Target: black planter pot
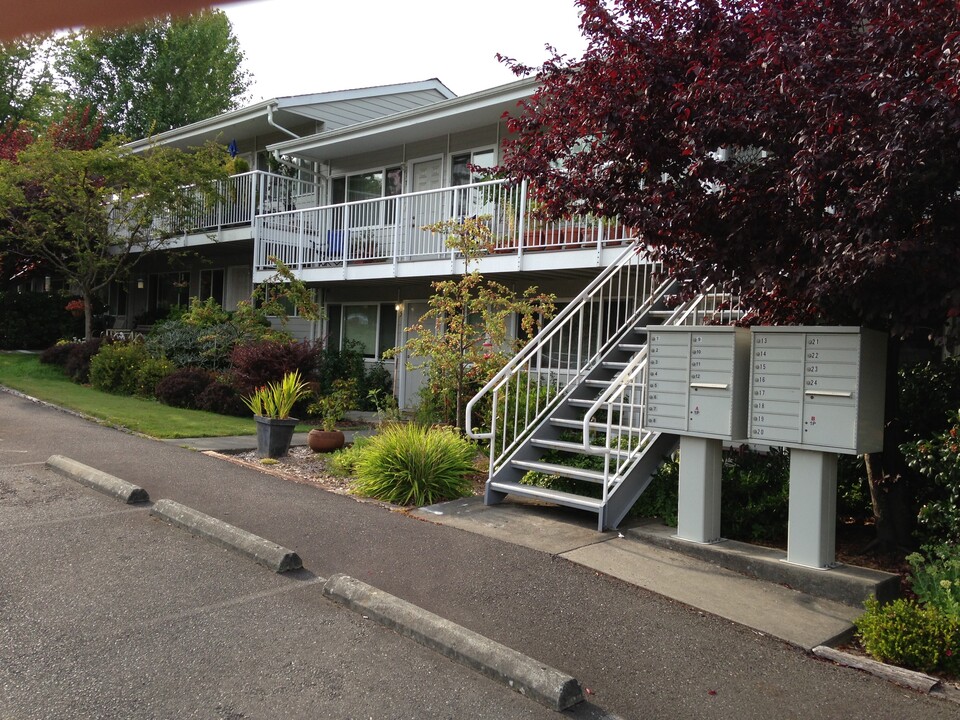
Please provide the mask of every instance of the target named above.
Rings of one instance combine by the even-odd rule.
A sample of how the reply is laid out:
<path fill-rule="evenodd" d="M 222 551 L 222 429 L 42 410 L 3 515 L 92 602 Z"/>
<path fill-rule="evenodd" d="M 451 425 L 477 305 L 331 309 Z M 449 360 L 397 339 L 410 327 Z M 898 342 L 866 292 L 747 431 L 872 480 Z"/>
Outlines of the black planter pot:
<path fill-rule="evenodd" d="M 257 453 L 259 457 L 277 458 L 287 454 L 291 443 L 295 427 L 299 421 L 294 418 L 277 419 L 260 416 L 254 416 L 257 426 Z"/>

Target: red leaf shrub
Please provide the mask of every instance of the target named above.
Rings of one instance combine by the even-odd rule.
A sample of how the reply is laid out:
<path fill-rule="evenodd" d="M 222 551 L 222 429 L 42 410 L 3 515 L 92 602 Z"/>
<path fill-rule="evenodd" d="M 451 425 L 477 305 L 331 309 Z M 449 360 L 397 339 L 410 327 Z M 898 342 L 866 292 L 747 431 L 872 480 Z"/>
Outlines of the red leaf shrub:
<path fill-rule="evenodd" d="M 293 341 L 287 342 L 267 340 L 238 346 L 231 353 L 231 373 L 233 384 L 242 395 L 248 394 L 258 387 L 281 380 L 286 373 L 298 371 L 305 380 L 314 379 L 318 358 L 323 349 L 321 343 L 306 341 Z"/>
<path fill-rule="evenodd" d="M 199 400 L 203 393 L 215 380 L 215 376 L 210 372 L 204 369 L 187 367 L 176 370 L 156 384 L 156 396 L 162 403 L 176 407 L 192 409 L 200 409 Z"/>

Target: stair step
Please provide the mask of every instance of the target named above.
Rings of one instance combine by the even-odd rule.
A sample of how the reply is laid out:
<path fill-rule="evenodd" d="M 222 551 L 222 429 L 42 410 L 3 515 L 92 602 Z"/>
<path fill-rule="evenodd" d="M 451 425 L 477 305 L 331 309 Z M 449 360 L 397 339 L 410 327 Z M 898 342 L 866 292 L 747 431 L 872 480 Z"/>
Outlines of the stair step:
<path fill-rule="evenodd" d="M 629 362 L 611 361 L 603 361 L 601 364 L 602 367 L 615 370 L 620 371 L 624 370 L 627 366 Z"/>
<path fill-rule="evenodd" d="M 532 438 L 530 442 L 534 446 L 546 449 L 557 450 L 576 454 L 603 455 L 606 453 L 606 446 L 591 445 L 585 448 L 582 443 L 555 440 L 551 440 L 536 438 Z M 612 447 L 610 451 L 612 455 L 627 455 L 627 451 Z"/>
<path fill-rule="evenodd" d="M 488 486 L 495 490 L 521 496 L 533 497 L 566 506 L 599 513 L 603 505 L 603 501 L 598 498 L 591 498 L 551 489 L 525 485 L 518 483 L 503 481 L 491 481 Z"/>
<path fill-rule="evenodd" d="M 610 380 L 592 379 L 588 379 L 584 381 L 585 385 L 593 387 L 609 387 L 612 381 Z"/>
<path fill-rule="evenodd" d="M 555 418 L 550 418 L 549 421 L 552 426 L 581 430 L 583 426 L 583 421 L 575 419 Z M 590 430 L 596 432 L 606 432 L 607 428 L 606 423 L 591 422 L 589 426 Z M 611 429 L 616 430 L 618 426 L 614 425 Z"/>
<path fill-rule="evenodd" d="M 573 398 L 567 400 L 567 404 L 573 407 L 589 408 L 597 401 L 594 399 L 583 399 Z"/>
<path fill-rule="evenodd" d="M 626 343 L 618 344 L 618 348 L 621 350 L 634 353 L 642 351 L 646 346 L 645 344 Z"/>
<path fill-rule="evenodd" d="M 601 471 L 589 470 L 581 468 L 576 468 L 559 464 L 536 461 L 529 461 L 513 460 L 510 465 L 523 470 L 539 472 L 550 475 L 556 475 L 584 481 L 602 484 L 604 480 L 604 473 Z"/>

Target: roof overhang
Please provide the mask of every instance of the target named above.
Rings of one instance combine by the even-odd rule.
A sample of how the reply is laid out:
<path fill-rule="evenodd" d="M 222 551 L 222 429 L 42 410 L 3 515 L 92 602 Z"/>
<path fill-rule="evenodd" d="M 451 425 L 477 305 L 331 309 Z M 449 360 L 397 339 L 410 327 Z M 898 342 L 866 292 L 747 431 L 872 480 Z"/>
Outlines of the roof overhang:
<path fill-rule="evenodd" d="M 286 129 L 287 134 L 293 134 L 290 129 L 322 122 L 323 105 L 346 101 L 424 91 L 434 91 L 448 100 L 456 97 L 454 93 L 436 78 L 424 81 L 339 91 L 274 98 L 241 108 L 129 143 L 127 147 L 137 152 L 159 145 L 185 150 L 201 146 L 209 141 L 227 144 L 233 139 L 242 140 L 273 135 Z"/>
<path fill-rule="evenodd" d="M 353 154 L 371 152 L 499 122 L 505 112 L 515 110 L 519 102 L 529 97 L 537 87 L 536 78 L 530 78 L 464 96 L 453 98 L 442 102 L 351 126 L 317 134 L 300 139 L 284 141 L 269 145 L 267 149 L 284 154 L 313 159 L 323 162 Z"/>

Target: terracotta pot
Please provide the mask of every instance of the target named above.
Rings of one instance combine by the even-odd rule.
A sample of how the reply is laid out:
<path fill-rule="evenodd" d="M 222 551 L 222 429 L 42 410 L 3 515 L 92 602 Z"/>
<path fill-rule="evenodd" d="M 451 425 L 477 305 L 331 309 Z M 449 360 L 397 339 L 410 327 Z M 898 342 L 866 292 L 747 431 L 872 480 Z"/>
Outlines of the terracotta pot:
<path fill-rule="evenodd" d="M 330 452 L 340 449 L 345 444 L 345 437 L 343 432 L 339 431 L 327 431 L 319 429 L 312 429 L 308 434 L 307 441 L 310 448 L 315 452 Z"/>

